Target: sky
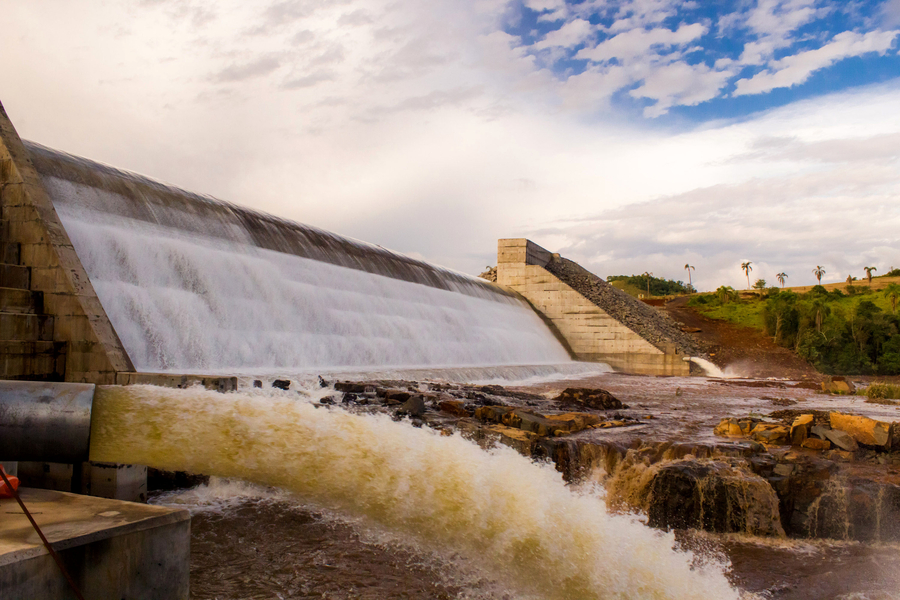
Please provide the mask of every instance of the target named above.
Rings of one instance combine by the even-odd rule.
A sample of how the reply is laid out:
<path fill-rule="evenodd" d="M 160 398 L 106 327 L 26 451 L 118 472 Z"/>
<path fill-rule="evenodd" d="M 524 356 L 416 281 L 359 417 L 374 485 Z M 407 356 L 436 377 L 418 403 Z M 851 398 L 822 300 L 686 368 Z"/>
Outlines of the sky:
<path fill-rule="evenodd" d="M 741 262 L 752 261 L 751 282 L 787 273 L 787 285 L 815 284 L 814 266 L 825 268 L 824 282 L 865 277 L 864 266 L 875 266 L 877 276 L 900 263 L 900 1 L 779 0 L 702 2 L 659 0 L 332 0 L 0 0 L 0 99 L 22 137 L 196 191 L 363 240 L 474 275 L 496 262 L 496 239 L 525 236 L 603 276 L 649 272 L 660 277 L 687 280 L 686 263 L 699 290 L 747 286 Z"/>

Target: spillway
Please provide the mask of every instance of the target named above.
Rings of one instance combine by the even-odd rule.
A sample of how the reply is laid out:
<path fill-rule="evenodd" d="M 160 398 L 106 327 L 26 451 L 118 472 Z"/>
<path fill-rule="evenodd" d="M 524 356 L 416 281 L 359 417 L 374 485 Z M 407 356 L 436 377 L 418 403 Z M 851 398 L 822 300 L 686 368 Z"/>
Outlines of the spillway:
<path fill-rule="evenodd" d="M 291 491 L 301 499 L 325 505 L 450 553 L 459 553 L 504 581 L 512 597 L 568 600 L 739 599 L 718 562 L 702 563 L 695 554 L 673 550 L 674 536 L 649 529 L 631 517 L 611 515 L 596 493 L 572 491 L 552 465 L 534 463 L 506 446 L 487 452 L 457 434 L 449 436 L 391 419 L 389 415 L 356 414 L 319 407 L 314 401 L 334 391 L 316 386 L 303 395 L 275 391 L 223 394 L 199 389 L 175 390 L 146 386 L 100 387 L 95 397 L 91 446 L 91 460 L 118 462 L 126 459 L 161 468 L 233 477 Z"/>
<path fill-rule="evenodd" d="M 374 246 L 196 194 L 27 142 L 30 157 L 112 324 L 137 371 L 158 372 L 273 372 L 370 367 L 430 367 L 550 364 L 568 362 L 570 356 L 528 304 L 514 294 L 493 284 Z"/>

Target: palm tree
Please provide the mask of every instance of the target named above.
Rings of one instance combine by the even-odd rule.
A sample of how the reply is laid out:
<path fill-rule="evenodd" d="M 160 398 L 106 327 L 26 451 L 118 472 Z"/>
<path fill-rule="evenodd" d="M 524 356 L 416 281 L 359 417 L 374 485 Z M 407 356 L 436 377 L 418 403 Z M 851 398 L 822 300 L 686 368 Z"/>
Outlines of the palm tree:
<path fill-rule="evenodd" d="M 695 267 L 688 264 L 685 264 L 684 269 L 687 270 L 689 277 L 689 287 L 693 288 L 692 287 L 691 270 L 695 270 Z"/>
<path fill-rule="evenodd" d="M 742 263 L 741 268 L 744 272 L 747 278 L 748 289 L 750 289 L 749 274 L 750 271 L 752 271 L 751 263 L 752 262 L 749 261 Z"/>
<path fill-rule="evenodd" d="M 877 267 L 871 267 L 867 266 L 863 268 L 866 272 L 869 286 L 871 286 L 872 274 L 873 271 L 877 271 Z"/>
<path fill-rule="evenodd" d="M 818 283 L 821 284 L 821 278 L 826 272 L 824 268 L 820 266 L 817 265 L 813 270 L 813 274 L 817 277 Z"/>
<path fill-rule="evenodd" d="M 786 273 L 782 272 L 776 275 L 776 279 L 781 283 L 782 287 L 783 288 L 784 288 L 785 282 L 785 278 L 789 277 Z"/>
<path fill-rule="evenodd" d="M 900 301 L 900 284 L 894 283 L 890 283 L 884 290 L 885 295 L 890 299 L 892 307 L 892 313 L 896 314 L 898 301 Z"/>
<path fill-rule="evenodd" d="M 649 272 L 644 272 L 646 273 L 641 274 L 647 277 L 647 296 L 649 299 L 650 295 L 650 281 L 653 274 Z"/>
<path fill-rule="evenodd" d="M 725 303 L 731 300 L 735 299 L 737 294 L 734 289 L 729 286 L 723 286 L 725 285 L 719 287 L 716 291 L 720 303 Z"/>

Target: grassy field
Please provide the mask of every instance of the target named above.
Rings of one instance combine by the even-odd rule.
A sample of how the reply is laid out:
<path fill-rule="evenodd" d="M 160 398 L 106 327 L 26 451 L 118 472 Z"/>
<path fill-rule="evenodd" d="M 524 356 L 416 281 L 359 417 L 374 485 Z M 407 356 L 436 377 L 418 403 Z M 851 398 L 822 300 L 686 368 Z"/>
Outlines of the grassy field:
<path fill-rule="evenodd" d="M 871 290 L 878 291 L 886 287 L 892 283 L 900 283 L 900 277 L 873 277 L 871 285 Z M 827 283 L 822 285 L 826 290 L 831 291 L 837 289 L 846 292 L 847 285 L 846 281 L 836 283 Z M 809 286 L 787 287 L 783 289 L 799 293 L 805 293 L 811 290 L 815 286 L 811 285 Z M 869 285 L 866 279 L 853 282 L 853 286 L 860 290 L 869 289 Z"/>
<path fill-rule="evenodd" d="M 691 306 L 706 317 L 723 320 L 751 327 L 761 331 L 765 331 L 765 325 L 763 319 L 763 311 L 766 301 L 743 291 L 739 300 L 726 303 L 705 305 L 692 302 Z M 852 313 L 854 309 L 862 300 L 869 300 L 887 314 L 891 314 L 892 310 L 890 300 L 874 286 L 874 278 L 872 290 L 866 286 L 855 286 L 858 292 L 852 296 L 846 295 L 841 298 L 831 300 L 832 310 L 836 310 L 848 315 Z M 801 288 L 784 288 L 796 292 L 808 291 L 811 287 Z M 896 281 L 900 284 L 900 278 L 881 278 L 887 279 L 888 283 Z M 847 284 L 843 284 L 837 287 L 843 292 Z"/>

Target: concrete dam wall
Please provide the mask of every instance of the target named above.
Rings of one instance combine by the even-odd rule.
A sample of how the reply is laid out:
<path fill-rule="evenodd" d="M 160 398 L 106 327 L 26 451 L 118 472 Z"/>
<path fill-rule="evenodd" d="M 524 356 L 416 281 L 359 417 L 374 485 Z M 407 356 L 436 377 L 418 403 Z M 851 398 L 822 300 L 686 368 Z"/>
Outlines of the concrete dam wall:
<path fill-rule="evenodd" d="M 618 290 L 577 264 L 550 252 L 527 239 L 501 239 L 498 243 L 497 282 L 521 293 L 560 335 L 578 360 L 602 362 L 619 371 L 637 374 L 690 376 L 690 363 L 684 358 L 699 355 L 701 351 L 690 337 L 683 333 L 663 314 Z"/>
<path fill-rule="evenodd" d="M 101 383 L 123 382 L 123 374 L 141 372 L 226 374 L 373 367 L 432 367 L 553 364 L 570 361 L 569 354 L 520 296 L 499 286 L 375 246 L 165 185 L 140 176 L 22 141 L 0 109 L 0 191 L 3 232 L 2 329 L 2 378 L 55 379 Z"/>

